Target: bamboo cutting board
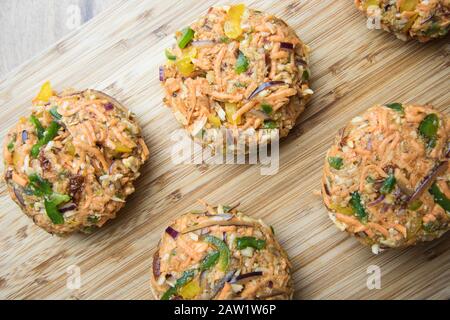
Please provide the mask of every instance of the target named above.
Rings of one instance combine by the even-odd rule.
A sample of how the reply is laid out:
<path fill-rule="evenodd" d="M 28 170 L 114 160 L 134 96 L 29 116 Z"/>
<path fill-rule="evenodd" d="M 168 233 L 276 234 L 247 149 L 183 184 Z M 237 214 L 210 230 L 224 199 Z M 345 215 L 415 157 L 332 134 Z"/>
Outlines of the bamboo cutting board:
<path fill-rule="evenodd" d="M 190 209 L 197 208 L 196 199 L 202 198 L 212 203 L 241 203 L 241 210 L 274 226 L 277 237 L 291 258 L 297 299 L 450 298 L 450 238 L 448 234 L 437 241 L 412 248 L 385 252 L 375 257 L 369 249 L 337 230 L 328 218 L 320 198 L 312 193 L 320 187 L 321 169 L 325 153 L 338 129 L 353 117 L 375 103 L 400 102 L 430 103 L 445 113 L 450 113 L 449 70 L 449 46 L 448 38 L 424 45 L 414 42 L 405 43 L 384 32 L 366 30 L 365 18 L 355 9 L 351 0 L 268 1 L 247 1 L 248 6 L 273 13 L 287 21 L 312 49 L 312 82 L 315 95 L 295 129 L 280 145 L 280 171 L 274 176 L 262 176 L 258 165 L 176 165 L 172 163 L 170 134 L 179 127 L 171 113 L 162 103 L 163 93 L 158 80 L 158 66 L 165 60 L 163 50 L 173 42 L 173 33 L 206 12 L 210 6 L 227 3 L 223 1 L 150 1 L 134 0 L 120 2 L 42 54 L 17 69 L 0 82 L 0 133 L 1 139 L 19 117 L 29 113 L 29 103 L 45 80 L 51 80 L 55 87 L 94 88 L 114 96 L 138 115 L 152 157 L 144 167 L 137 189 L 117 218 L 92 235 L 75 235 L 65 238 L 52 237 L 34 225 L 9 198 L 4 182 L 0 186 L 0 299 L 69 299 L 150 299 L 149 280 L 152 255 L 159 238 L 169 221 Z M 82 287 L 76 291 L 66 288 L 67 268 L 76 264 L 81 270 Z M 369 290 L 366 285 L 368 267 L 373 265 L 381 267 L 381 289 Z"/>

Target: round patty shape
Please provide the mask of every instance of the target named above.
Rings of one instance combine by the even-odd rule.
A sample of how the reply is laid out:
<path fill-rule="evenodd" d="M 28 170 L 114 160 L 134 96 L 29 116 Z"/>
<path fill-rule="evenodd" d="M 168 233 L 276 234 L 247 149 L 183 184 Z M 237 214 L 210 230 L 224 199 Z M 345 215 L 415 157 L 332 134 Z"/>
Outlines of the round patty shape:
<path fill-rule="evenodd" d="M 387 31 L 394 33 L 399 39 L 406 40 L 413 37 L 421 42 L 426 42 L 430 40 L 443 37 L 448 33 L 450 24 L 450 0 L 359 0 L 355 0 L 356 7 L 363 12 L 369 17 L 379 19 L 382 28 Z"/>
<path fill-rule="evenodd" d="M 428 106 L 393 104 L 380 105 L 370 108 L 363 114 L 354 118 L 337 136 L 334 144 L 327 154 L 323 173 L 322 186 L 323 201 L 330 212 L 330 217 L 340 229 L 354 235 L 365 244 L 372 245 L 375 253 L 380 248 L 410 246 L 419 242 L 432 240 L 439 237 L 449 229 L 450 211 L 450 178 L 448 165 L 450 125 L 446 116 Z"/>
<path fill-rule="evenodd" d="M 166 91 L 165 104 L 171 108 L 176 118 L 196 140 L 200 140 L 206 129 L 240 129 L 236 131 L 248 131 L 250 135 L 262 135 L 263 129 L 278 129 L 280 137 L 285 137 L 295 124 L 297 117 L 304 111 L 306 102 L 313 93 L 309 86 L 310 71 L 308 67 L 309 57 L 309 49 L 286 23 L 272 15 L 249 9 L 242 4 L 229 7 L 211 8 L 205 16 L 176 34 L 177 44 L 172 48 L 166 50 L 167 62 L 161 69 L 160 77 Z"/>
<path fill-rule="evenodd" d="M 31 117 L 21 118 L 15 127 L 10 130 L 5 139 L 4 145 L 5 179 L 12 198 L 36 224 L 52 234 L 62 234 L 78 231 L 88 232 L 103 225 L 106 221 L 115 217 L 117 211 L 124 206 L 126 197 L 134 191 L 133 182 L 139 175 L 139 169 L 148 157 L 149 153 L 141 134 L 141 130 L 131 113 L 114 99 L 98 91 L 90 90 L 79 92 L 67 91 L 57 95 L 52 89 L 47 82 L 33 101 Z"/>
<path fill-rule="evenodd" d="M 291 266 L 285 253 L 276 240 L 272 229 L 266 226 L 261 220 L 257 221 L 242 214 L 237 209 L 221 205 L 214 207 L 205 204 L 206 210 L 187 213 L 175 220 L 165 231 L 153 257 L 153 270 L 151 280 L 152 289 L 155 297 L 162 300 L 175 299 L 202 299 L 206 300 L 241 299 L 251 300 L 256 299 L 268 300 L 273 299 L 292 299 L 293 289 L 290 272 Z"/>

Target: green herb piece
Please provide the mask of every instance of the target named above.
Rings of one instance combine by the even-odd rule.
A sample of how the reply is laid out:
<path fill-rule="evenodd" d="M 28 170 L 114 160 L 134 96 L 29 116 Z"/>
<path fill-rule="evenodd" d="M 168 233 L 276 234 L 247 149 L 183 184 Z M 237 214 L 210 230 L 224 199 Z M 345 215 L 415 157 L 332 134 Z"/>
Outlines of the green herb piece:
<path fill-rule="evenodd" d="M 390 193 L 391 193 L 395 186 L 396 182 L 395 176 L 392 174 L 390 174 L 383 183 L 380 189 L 380 193 L 386 195 Z"/>
<path fill-rule="evenodd" d="M 58 107 L 54 107 L 50 109 L 49 112 L 52 116 L 53 118 L 57 120 L 61 120 L 62 119 L 62 115 L 58 113 L 57 108 Z"/>
<path fill-rule="evenodd" d="M 46 180 L 37 175 L 38 174 L 33 174 L 29 176 L 29 187 L 33 195 L 40 197 L 44 197 L 44 204 L 47 214 L 51 221 L 55 224 L 64 224 L 64 219 L 62 215 L 58 209 L 58 206 L 71 200 L 71 197 L 68 195 L 64 195 L 57 193 L 53 192 L 51 184 Z"/>
<path fill-rule="evenodd" d="M 49 196 L 53 194 L 53 192 L 51 184 L 46 180 L 42 178 L 38 175 L 37 174 L 33 174 L 29 176 L 29 180 L 30 186 L 33 191 L 34 196 L 42 196 L 46 195 Z"/>
<path fill-rule="evenodd" d="M 264 249 L 266 246 L 266 241 L 261 239 L 257 239 L 254 237 L 241 237 L 236 239 L 236 246 L 238 250 L 242 250 L 248 247 L 251 247 L 255 249 L 260 250 Z"/>
<path fill-rule="evenodd" d="M 37 134 L 38 138 L 39 139 L 41 139 L 43 137 L 45 129 L 44 128 L 39 120 L 36 116 L 32 115 L 31 115 L 29 119 L 29 121 L 33 124 L 36 129 Z"/>
<path fill-rule="evenodd" d="M 432 221 L 434 222 L 429 222 L 425 224 L 423 224 L 423 228 L 427 233 L 431 233 L 435 232 L 438 228 L 439 227 L 438 223 L 435 222 L 437 221 Z"/>
<path fill-rule="evenodd" d="M 9 152 L 12 152 L 14 149 L 15 145 L 14 141 L 12 141 L 8 143 L 7 148 Z"/>
<path fill-rule="evenodd" d="M 372 185 L 375 181 L 375 179 L 373 177 L 369 176 L 368 177 L 367 175 L 366 180 L 368 183 L 372 183 Z"/>
<path fill-rule="evenodd" d="M 309 81 L 310 75 L 308 70 L 304 70 L 302 74 L 302 80 L 305 81 Z"/>
<path fill-rule="evenodd" d="M 70 201 L 71 197 L 67 195 L 63 195 L 55 193 L 53 193 L 53 194 L 47 197 L 45 197 L 44 202 L 45 207 L 47 215 L 54 224 L 64 224 L 64 218 L 62 214 L 58 209 L 58 206 L 62 204 L 63 203 Z"/>
<path fill-rule="evenodd" d="M 42 136 L 34 146 L 32 147 L 31 152 L 32 157 L 35 158 L 38 156 L 41 148 L 55 138 L 57 134 L 60 127 L 60 126 L 56 121 L 52 121 L 49 126 L 44 132 Z"/>
<path fill-rule="evenodd" d="M 193 279 L 195 272 L 195 270 L 189 270 L 184 272 L 181 278 L 177 279 L 177 280 L 174 286 L 169 289 L 162 295 L 161 300 L 169 300 L 173 295 L 177 294 L 178 289 L 182 287 L 188 283 Z"/>
<path fill-rule="evenodd" d="M 359 193 L 354 191 L 351 195 L 350 204 L 355 214 L 361 222 L 366 223 L 368 218 L 367 213 L 361 201 L 361 197 Z"/>
<path fill-rule="evenodd" d="M 429 190 L 430 194 L 433 195 L 434 199 L 434 201 L 442 207 L 446 212 L 450 212 L 450 201 L 440 189 L 436 183 L 433 183 L 433 184 Z"/>
<path fill-rule="evenodd" d="M 202 271 L 203 271 L 207 270 L 211 268 L 217 263 L 220 256 L 220 252 L 218 251 L 213 251 L 206 255 L 206 256 L 202 261 L 200 264 L 199 270 Z"/>
<path fill-rule="evenodd" d="M 387 107 L 401 113 L 404 113 L 404 109 L 402 105 L 403 104 L 397 103 L 389 103 L 391 104 L 386 104 L 386 108 Z"/>
<path fill-rule="evenodd" d="M 94 224 L 98 223 L 99 219 L 100 220 L 98 216 L 94 215 L 89 215 L 87 219 L 88 222 Z"/>
<path fill-rule="evenodd" d="M 265 120 L 263 126 L 264 129 L 276 129 L 278 126 L 276 122 L 272 120 Z"/>
<path fill-rule="evenodd" d="M 44 203 L 45 209 L 48 216 L 52 222 L 52 223 L 57 225 L 62 224 L 64 224 L 64 219 L 62 215 L 59 211 L 56 204 L 53 202 L 46 199 L 45 198 Z"/>
<path fill-rule="evenodd" d="M 427 144 L 428 147 L 432 148 L 436 145 L 437 133 L 439 126 L 439 119 L 437 115 L 435 114 L 428 114 L 422 121 L 419 126 L 419 132 L 422 137 L 426 140 Z"/>
<path fill-rule="evenodd" d="M 188 28 L 183 29 L 180 37 L 178 40 L 178 44 L 179 48 L 183 49 L 193 40 L 195 33 L 190 27 L 186 27 Z"/>
<path fill-rule="evenodd" d="M 216 248 L 219 251 L 220 255 L 218 263 L 219 263 L 219 267 L 221 271 L 226 271 L 229 265 L 230 261 L 230 251 L 228 247 L 225 242 L 218 238 L 214 236 L 210 235 L 206 235 L 203 239 L 206 243 L 210 244 Z"/>
<path fill-rule="evenodd" d="M 272 232 L 273 235 L 275 235 L 275 231 L 273 227 L 274 226 L 270 226 L 270 228 Z"/>
<path fill-rule="evenodd" d="M 222 206 L 223 210 L 224 213 L 228 213 L 232 208 L 233 207 L 226 205 L 224 205 Z"/>
<path fill-rule="evenodd" d="M 262 105 L 261 103 L 261 110 L 265 113 L 269 115 L 273 112 L 273 108 L 272 105 L 263 103 Z"/>
<path fill-rule="evenodd" d="M 339 157 L 328 157 L 328 162 L 331 167 L 337 170 L 340 170 L 342 168 L 343 164 L 343 159 Z"/>
<path fill-rule="evenodd" d="M 168 49 L 165 50 L 165 55 L 168 60 L 174 61 L 176 60 L 176 56 Z"/>
<path fill-rule="evenodd" d="M 239 54 L 236 63 L 235 70 L 237 74 L 240 74 L 246 71 L 248 71 L 247 70 L 249 66 L 249 61 L 241 51 L 239 51 Z"/>
<path fill-rule="evenodd" d="M 420 200 L 416 200 L 412 202 L 408 205 L 408 209 L 414 211 L 418 210 L 422 205 L 424 203 Z"/>
<path fill-rule="evenodd" d="M 238 88 L 245 88 L 248 86 L 245 84 L 240 82 L 236 82 L 235 84 L 234 82 L 234 86 Z"/>
<path fill-rule="evenodd" d="M 221 43 L 223 43 L 227 44 L 231 42 L 231 39 L 225 36 L 221 36 L 218 41 Z"/>

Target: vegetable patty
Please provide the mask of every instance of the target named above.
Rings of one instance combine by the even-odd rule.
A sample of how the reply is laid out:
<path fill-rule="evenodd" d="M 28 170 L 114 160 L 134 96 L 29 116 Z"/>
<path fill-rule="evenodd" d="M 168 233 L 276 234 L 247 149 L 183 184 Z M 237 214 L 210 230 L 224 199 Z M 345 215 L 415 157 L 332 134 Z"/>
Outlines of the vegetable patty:
<path fill-rule="evenodd" d="M 285 137 L 295 124 L 297 118 L 304 111 L 306 102 L 313 93 L 309 86 L 310 71 L 308 67 L 309 59 L 309 49 L 285 23 L 272 15 L 249 9 L 242 4 L 229 7 L 211 8 L 205 16 L 176 34 L 177 44 L 172 48 L 166 50 L 167 63 L 160 69 L 160 77 L 166 91 L 165 104 L 171 108 L 177 120 L 197 140 L 201 139 L 205 129 L 224 128 L 248 131 L 260 142 L 261 129 L 279 129 L 280 137 Z"/>
<path fill-rule="evenodd" d="M 261 222 L 247 217 L 234 208 L 221 205 L 214 207 L 202 202 L 206 206 L 206 210 L 187 213 L 174 221 L 165 231 L 153 258 L 153 270 L 151 280 L 152 289 L 156 298 L 164 300 L 176 299 L 292 299 L 293 289 L 290 272 L 291 267 L 286 254 L 275 239 L 273 230 Z"/>
<path fill-rule="evenodd" d="M 35 223 L 50 233 L 63 234 L 78 231 L 88 232 L 103 225 L 106 221 L 115 217 L 117 211 L 124 206 L 126 197 L 134 192 L 133 182 L 140 175 L 139 169 L 149 156 L 149 152 L 141 134 L 141 130 L 131 113 L 112 98 L 98 91 L 88 90 L 81 92 L 66 91 L 60 94 L 54 92 L 49 83 L 45 83 L 37 97 L 33 100 L 32 113 L 28 118 L 22 117 L 16 126 L 9 131 L 4 142 L 5 179 L 12 198 Z"/>
<path fill-rule="evenodd" d="M 355 0 L 356 7 L 371 18 L 379 19 L 382 28 L 387 31 L 394 33 L 399 39 L 406 40 L 413 37 L 421 42 L 426 42 L 434 39 L 443 37 L 448 33 L 450 25 L 450 0 Z"/>
<path fill-rule="evenodd" d="M 341 230 L 345 230 L 373 248 L 374 252 L 378 252 L 379 248 L 411 246 L 419 242 L 432 240 L 441 236 L 449 229 L 450 213 L 450 174 L 448 164 L 450 154 L 449 143 L 450 125 L 446 116 L 428 106 L 392 104 L 374 106 L 363 114 L 354 118 L 338 135 L 334 144 L 327 154 L 323 174 L 322 193 L 324 202 L 330 213 L 331 218 Z"/>

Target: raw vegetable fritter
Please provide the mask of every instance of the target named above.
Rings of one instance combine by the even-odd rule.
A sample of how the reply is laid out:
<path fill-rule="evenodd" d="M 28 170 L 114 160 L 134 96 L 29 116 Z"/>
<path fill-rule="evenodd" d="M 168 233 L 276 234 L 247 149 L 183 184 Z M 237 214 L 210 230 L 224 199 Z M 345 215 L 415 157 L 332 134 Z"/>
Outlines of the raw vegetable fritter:
<path fill-rule="evenodd" d="M 356 7 L 365 13 L 369 18 L 379 19 L 382 28 L 387 31 L 394 33 L 400 39 L 405 40 L 412 38 L 416 39 L 422 42 L 426 42 L 433 39 L 443 37 L 448 33 L 450 25 L 450 0 L 355 0 Z"/>
<path fill-rule="evenodd" d="M 309 59 L 309 49 L 285 23 L 272 15 L 249 9 L 241 4 L 229 7 L 211 8 L 205 16 L 176 34 L 177 44 L 166 50 L 167 63 L 160 70 L 160 79 L 163 83 L 166 93 L 165 102 L 172 110 L 179 123 L 183 125 L 194 138 L 210 141 L 202 135 L 206 129 L 225 128 L 240 132 L 248 131 L 254 136 L 262 135 L 262 129 L 279 129 L 279 135 L 284 138 L 294 125 L 298 116 L 304 111 L 306 102 L 314 92 L 309 87 L 310 71 L 308 67 Z"/>
<path fill-rule="evenodd" d="M 77 231 L 89 232 L 96 227 L 100 227 L 108 220 L 114 218 L 118 210 L 123 207 L 127 196 L 134 192 L 133 182 L 139 175 L 139 169 L 149 156 L 149 152 L 141 135 L 141 130 L 130 112 L 112 98 L 98 91 L 88 90 L 81 92 L 66 91 L 60 94 L 55 93 L 47 81 L 33 102 L 31 115 L 27 118 L 22 117 L 16 126 L 9 131 L 4 142 L 5 179 L 12 198 L 35 223 L 50 233 L 61 234 Z"/>
<path fill-rule="evenodd" d="M 446 116 L 428 106 L 408 105 L 397 103 L 374 106 L 360 116 L 355 117 L 337 136 L 335 143 L 327 153 L 322 182 L 322 194 L 331 218 L 341 230 L 345 230 L 366 244 L 371 245 L 374 252 L 378 252 L 380 248 L 410 246 L 419 242 L 432 240 L 441 236 L 449 229 L 450 211 L 450 173 L 448 163 L 450 155 L 449 143 L 450 125 Z"/>
<path fill-rule="evenodd" d="M 216 207 L 203 203 L 207 209 L 185 214 L 176 220 L 166 229 L 153 258 L 153 270 L 151 280 L 152 289 L 156 298 L 164 300 L 175 299 L 280 299 L 292 299 L 293 290 L 290 272 L 291 266 L 285 253 L 274 237 L 273 229 L 267 226 L 260 221 L 248 217 L 239 212 L 237 208 L 220 205 Z"/>

